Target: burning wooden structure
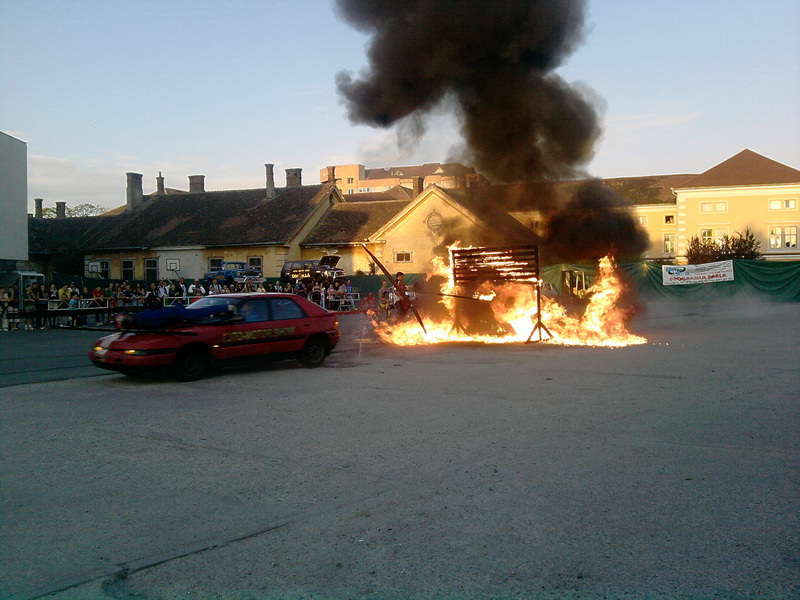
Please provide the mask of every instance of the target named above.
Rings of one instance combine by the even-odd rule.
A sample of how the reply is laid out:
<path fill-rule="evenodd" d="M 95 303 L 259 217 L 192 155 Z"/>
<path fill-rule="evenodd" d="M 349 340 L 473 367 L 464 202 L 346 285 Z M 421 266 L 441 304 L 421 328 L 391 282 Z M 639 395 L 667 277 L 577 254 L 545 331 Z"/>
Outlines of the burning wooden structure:
<path fill-rule="evenodd" d="M 533 244 L 523 246 L 504 246 L 457 248 L 450 248 L 450 261 L 454 285 L 469 293 L 473 293 L 476 287 L 486 282 L 494 283 L 522 283 L 534 286 L 536 297 L 536 323 L 526 342 L 530 342 L 538 332 L 537 341 L 544 340 L 543 332 L 550 338 L 554 337 L 543 323 L 541 317 L 541 281 L 540 277 L 538 247 Z"/>

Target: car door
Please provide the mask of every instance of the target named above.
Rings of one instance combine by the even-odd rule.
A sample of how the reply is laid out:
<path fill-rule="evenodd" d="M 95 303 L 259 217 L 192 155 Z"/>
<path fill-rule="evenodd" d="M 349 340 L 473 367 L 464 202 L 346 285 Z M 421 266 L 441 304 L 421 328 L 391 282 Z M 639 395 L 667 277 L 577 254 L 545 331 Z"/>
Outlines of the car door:
<path fill-rule="evenodd" d="M 315 332 L 314 319 L 308 317 L 299 304 L 292 297 L 274 297 L 269 299 L 270 308 L 272 320 L 270 324 L 274 332 L 274 343 L 276 352 L 296 352 L 302 349 L 306 339 Z"/>
<path fill-rule="evenodd" d="M 227 359 L 269 353 L 272 349 L 274 334 L 270 318 L 270 308 L 266 298 L 253 298 L 240 303 L 237 308 L 241 321 L 226 324 L 219 345 L 216 349 L 215 356 L 220 359 Z"/>

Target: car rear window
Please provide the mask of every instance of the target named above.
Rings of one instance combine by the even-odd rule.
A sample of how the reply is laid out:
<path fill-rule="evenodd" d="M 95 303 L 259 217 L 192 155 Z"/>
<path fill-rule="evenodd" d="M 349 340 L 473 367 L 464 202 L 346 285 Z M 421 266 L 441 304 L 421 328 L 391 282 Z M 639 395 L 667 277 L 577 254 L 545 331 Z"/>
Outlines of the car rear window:
<path fill-rule="evenodd" d="M 288 298 L 271 298 L 270 301 L 272 312 L 272 320 L 282 320 L 303 318 L 307 316 L 300 306 L 292 299 Z"/>

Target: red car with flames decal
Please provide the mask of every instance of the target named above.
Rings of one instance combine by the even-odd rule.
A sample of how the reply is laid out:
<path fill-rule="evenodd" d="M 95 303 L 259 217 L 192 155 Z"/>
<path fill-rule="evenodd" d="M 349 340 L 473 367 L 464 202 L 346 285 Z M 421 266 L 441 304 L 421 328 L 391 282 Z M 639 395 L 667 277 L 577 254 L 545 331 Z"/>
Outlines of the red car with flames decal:
<path fill-rule="evenodd" d="M 337 315 L 305 299 L 291 294 L 258 293 L 207 296 L 200 299 L 182 311 L 183 319 L 156 329 L 126 328 L 96 341 L 87 356 L 96 366 L 130 375 L 166 368 L 179 379 L 186 381 L 202 378 L 217 363 L 230 362 L 234 363 L 260 357 L 275 359 L 297 358 L 305 367 L 319 367 L 341 339 Z"/>

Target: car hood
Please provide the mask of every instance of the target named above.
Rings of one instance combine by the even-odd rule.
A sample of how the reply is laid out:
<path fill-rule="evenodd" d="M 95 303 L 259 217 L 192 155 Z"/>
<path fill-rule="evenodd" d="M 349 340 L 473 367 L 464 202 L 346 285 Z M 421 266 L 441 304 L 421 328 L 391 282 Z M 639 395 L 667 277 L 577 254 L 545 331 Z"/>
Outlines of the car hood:
<path fill-rule="evenodd" d="M 335 267 L 338 263 L 341 257 L 337 256 L 332 256 L 324 256 L 320 258 L 318 264 L 331 267 Z"/>

